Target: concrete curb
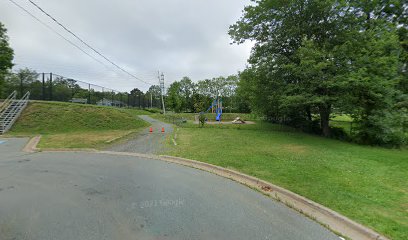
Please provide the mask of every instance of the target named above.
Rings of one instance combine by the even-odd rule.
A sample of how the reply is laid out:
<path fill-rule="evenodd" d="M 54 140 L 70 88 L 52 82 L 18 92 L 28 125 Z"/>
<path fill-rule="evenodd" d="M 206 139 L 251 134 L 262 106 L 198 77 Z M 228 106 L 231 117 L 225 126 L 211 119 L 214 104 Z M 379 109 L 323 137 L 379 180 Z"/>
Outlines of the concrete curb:
<path fill-rule="evenodd" d="M 330 209 L 297 194 L 285 189 L 270 183 L 242 173 L 206 163 L 187 159 L 169 156 L 159 156 L 160 160 L 171 162 L 191 167 L 210 172 L 223 177 L 228 178 L 245 185 L 258 190 L 264 193 L 307 216 L 322 224 L 326 227 L 341 235 L 351 239 L 362 240 L 387 240 L 389 239 L 372 230 Z"/>
<path fill-rule="evenodd" d="M 210 164 L 193 160 L 169 156 L 162 156 L 123 152 L 101 151 L 93 149 L 48 149 L 43 152 L 64 152 L 93 153 L 113 155 L 124 156 L 131 156 L 155 160 L 159 160 L 186 166 L 206 171 L 235 181 L 257 190 L 275 199 L 320 223 L 331 230 L 341 235 L 351 239 L 360 240 L 389 240 L 385 237 L 369 228 L 362 225 L 330 209 L 297 194 L 285 189 L 270 183 L 248 175 L 235 171 Z M 40 151 L 36 147 L 40 139 L 38 136 L 29 141 L 23 151 L 34 152 Z"/>
<path fill-rule="evenodd" d="M 36 136 L 30 139 L 26 145 L 23 149 L 24 152 L 32 153 L 37 152 L 40 150 L 37 147 L 37 146 L 41 139 L 41 134 L 40 136 Z"/>

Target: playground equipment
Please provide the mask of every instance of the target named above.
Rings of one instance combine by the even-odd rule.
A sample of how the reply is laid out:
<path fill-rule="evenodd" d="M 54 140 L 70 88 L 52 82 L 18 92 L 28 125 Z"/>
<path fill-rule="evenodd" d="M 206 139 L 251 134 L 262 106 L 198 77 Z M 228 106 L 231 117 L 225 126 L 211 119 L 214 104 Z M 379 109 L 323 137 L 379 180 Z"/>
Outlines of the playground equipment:
<path fill-rule="evenodd" d="M 206 113 L 208 113 L 211 109 L 212 113 L 216 113 L 216 121 L 221 121 L 222 112 L 222 99 L 219 97 L 217 97 L 213 102 L 211 106 L 207 109 Z"/>

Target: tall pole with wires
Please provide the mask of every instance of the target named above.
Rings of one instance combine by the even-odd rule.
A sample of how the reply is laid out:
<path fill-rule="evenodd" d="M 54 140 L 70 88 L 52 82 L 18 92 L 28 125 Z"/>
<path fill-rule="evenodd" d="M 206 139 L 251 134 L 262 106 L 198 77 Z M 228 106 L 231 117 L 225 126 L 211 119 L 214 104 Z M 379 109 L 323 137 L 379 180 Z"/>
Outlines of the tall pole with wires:
<path fill-rule="evenodd" d="M 160 72 L 158 72 L 158 77 L 160 84 L 161 94 L 162 106 L 163 110 L 163 114 L 166 114 L 165 108 L 164 97 L 164 91 L 165 93 L 164 84 L 164 76 L 163 72 L 160 76 Z"/>
<path fill-rule="evenodd" d="M 150 92 L 150 107 L 152 110 L 153 106 L 153 101 L 152 92 Z"/>

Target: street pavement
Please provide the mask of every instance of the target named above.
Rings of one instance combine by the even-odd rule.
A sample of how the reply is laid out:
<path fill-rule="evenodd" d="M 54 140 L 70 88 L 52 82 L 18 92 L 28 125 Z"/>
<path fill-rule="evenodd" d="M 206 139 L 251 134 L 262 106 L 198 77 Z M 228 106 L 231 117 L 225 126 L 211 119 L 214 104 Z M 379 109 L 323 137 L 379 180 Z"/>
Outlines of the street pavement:
<path fill-rule="evenodd" d="M 105 239 L 132 240 L 138 239 L 143 240 L 215 239 L 254 240 L 260 239 L 291 240 L 332 240 L 340 238 L 317 223 L 280 203 L 260 193 L 235 182 L 203 171 L 157 160 L 146 159 L 138 157 L 113 155 L 98 153 L 49 152 L 27 153 L 20 152 L 28 139 L 0 139 L 0 240 L 25 240 L 101 240 Z"/>

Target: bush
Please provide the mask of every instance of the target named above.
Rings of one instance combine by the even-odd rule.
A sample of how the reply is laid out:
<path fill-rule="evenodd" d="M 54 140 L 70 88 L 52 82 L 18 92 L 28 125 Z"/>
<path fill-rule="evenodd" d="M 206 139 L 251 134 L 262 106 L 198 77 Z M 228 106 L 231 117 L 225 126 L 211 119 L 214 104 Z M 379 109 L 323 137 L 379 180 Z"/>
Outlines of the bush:
<path fill-rule="evenodd" d="M 199 125 L 200 127 L 204 127 L 206 121 L 206 117 L 205 114 L 201 113 L 203 114 L 199 114 Z"/>
<path fill-rule="evenodd" d="M 339 127 L 331 127 L 330 130 L 330 138 L 332 138 L 345 141 L 350 141 L 351 139 L 350 137 L 343 128 Z"/>
<path fill-rule="evenodd" d="M 407 114 L 401 114 L 400 112 L 392 111 L 378 111 L 373 114 L 362 121 L 358 122 L 360 123 L 358 128 L 354 140 L 360 143 L 366 144 L 377 145 L 382 145 L 392 147 L 400 147 L 407 144 L 407 135 L 404 131 L 404 126 L 407 121 Z"/>
<path fill-rule="evenodd" d="M 143 110 L 156 114 L 157 113 L 162 113 L 162 110 L 158 108 L 147 108 Z"/>

